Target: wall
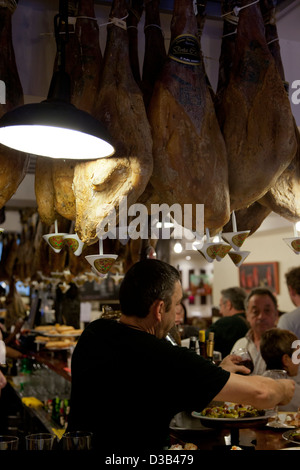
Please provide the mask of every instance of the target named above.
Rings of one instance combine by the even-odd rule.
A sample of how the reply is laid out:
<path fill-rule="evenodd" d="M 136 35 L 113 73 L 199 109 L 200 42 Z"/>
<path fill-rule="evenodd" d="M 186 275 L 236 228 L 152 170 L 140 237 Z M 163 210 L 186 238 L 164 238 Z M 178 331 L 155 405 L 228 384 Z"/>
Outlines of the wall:
<path fill-rule="evenodd" d="M 292 225 L 278 229 L 258 231 L 244 241 L 243 249 L 251 252 L 250 255 L 246 258 L 245 263 L 267 262 L 279 262 L 279 293 L 277 297 L 280 310 L 285 311 L 289 311 L 294 308 L 287 291 L 285 280 L 285 272 L 289 269 L 300 265 L 300 259 L 286 244 L 282 238 L 293 237 L 293 229 Z M 213 288 L 210 308 L 204 308 L 198 305 L 192 306 L 187 305 L 190 316 L 194 315 L 204 317 L 211 316 L 211 306 L 218 307 L 222 289 L 234 286 L 239 285 L 239 270 L 233 263 L 228 255 L 220 262 L 207 263 L 201 255 L 197 252 L 184 252 L 179 255 L 171 253 L 170 262 L 183 272 L 183 287 L 185 291 L 188 286 L 188 273 L 189 269 L 195 269 L 196 272 L 204 268 L 213 276 Z M 191 256 L 190 260 L 186 260 L 186 256 Z"/>
<path fill-rule="evenodd" d="M 294 308 L 289 297 L 285 282 L 284 275 L 289 268 L 300 265 L 300 259 L 286 244 L 282 239 L 293 236 L 292 225 L 290 229 L 283 229 L 272 232 L 258 232 L 254 234 L 246 240 L 243 246 L 245 249 L 251 252 L 244 263 L 267 262 L 279 262 L 279 294 L 277 297 L 280 310 L 288 311 Z M 220 290 L 225 287 L 230 287 L 230 285 L 238 285 L 238 268 L 235 267 L 229 258 L 225 259 L 220 263 L 214 265 L 214 290 L 213 301 L 218 304 L 219 300 Z"/>

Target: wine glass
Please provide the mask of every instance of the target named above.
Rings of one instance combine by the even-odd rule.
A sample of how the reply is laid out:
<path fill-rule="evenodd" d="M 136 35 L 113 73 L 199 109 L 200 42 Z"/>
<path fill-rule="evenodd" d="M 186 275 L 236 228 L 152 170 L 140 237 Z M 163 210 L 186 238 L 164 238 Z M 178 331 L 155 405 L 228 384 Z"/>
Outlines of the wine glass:
<path fill-rule="evenodd" d="M 254 365 L 253 361 L 249 352 L 246 348 L 240 348 L 232 352 L 232 354 L 241 357 L 241 362 L 240 360 L 239 365 L 242 365 L 250 369 L 250 373 L 252 373 L 254 369 Z"/>
<path fill-rule="evenodd" d="M 52 450 L 54 446 L 56 440 L 56 436 L 54 434 L 50 433 L 35 433 L 37 434 L 32 434 L 25 436 L 26 448 L 26 450 Z"/>
<path fill-rule="evenodd" d="M 282 379 L 287 379 L 287 371 L 283 369 L 269 369 L 264 372 L 263 376 L 271 378 L 275 380 Z M 272 422 L 272 427 L 274 427 L 281 428 L 286 426 L 285 424 L 280 421 L 278 411 L 278 405 L 276 405 L 274 409 L 275 414 L 276 414 L 275 420 L 276 421 Z"/>

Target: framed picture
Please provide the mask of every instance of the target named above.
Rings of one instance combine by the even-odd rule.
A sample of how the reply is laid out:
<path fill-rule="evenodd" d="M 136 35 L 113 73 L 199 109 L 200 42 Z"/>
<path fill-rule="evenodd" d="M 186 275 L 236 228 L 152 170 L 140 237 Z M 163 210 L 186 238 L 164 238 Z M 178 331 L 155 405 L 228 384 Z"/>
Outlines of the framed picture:
<path fill-rule="evenodd" d="M 266 287 L 270 289 L 273 293 L 279 294 L 279 285 L 278 262 L 263 262 L 261 263 L 248 263 L 242 264 L 239 268 L 239 278 L 240 286 L 244 288 L 246 291 L 250 291 L 252 289 L 256 287 Z"/>

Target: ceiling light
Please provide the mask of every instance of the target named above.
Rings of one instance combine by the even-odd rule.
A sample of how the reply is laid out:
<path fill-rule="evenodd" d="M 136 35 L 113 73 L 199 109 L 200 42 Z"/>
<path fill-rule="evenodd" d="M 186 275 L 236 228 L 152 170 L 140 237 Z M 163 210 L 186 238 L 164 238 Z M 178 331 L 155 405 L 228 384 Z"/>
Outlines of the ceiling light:
<path fill-rule="evenodd" d="M 109 136 L 100 123 L 87 113 L 76 108 L 68 102 L 47 100 L 41 103 L 24 105 L 5 114 L 0 121 L 0 143 L 17 150 L 46 157 L 70 159 L 97 159 L 114 154 L 114 148 L 109 142 Z"/>
<path fill-rule="evenodd" d="M 70 79 L 65 70 L 65 44 L 68 40 L 68 1 L 60 1 L 60 12 L 55 18 L 55 34 L 57 46 L 59 69 L 53 74 L 47 99 L 41 103 L 29 104 L 11 110 L 0 119 L 0 144 L 28 153 L 47 157 L 69 159 L 96 159 L 112 155 L 115 151 L 108 132 L 100 122 L 84 111 L 80 110 L 70 103 L 71 92 Z M 63 23 L 66 34 L 61 34 L 60 28 Z"/>
<path fill-rule="evenodd" d="M 180 242 L 176 242 L 178 243 L 175 243 L 174 248 L 174 252 L 179 254 L 180 253 L 181 253 L 183 248 L 182 247 L 182 246 Z"/>

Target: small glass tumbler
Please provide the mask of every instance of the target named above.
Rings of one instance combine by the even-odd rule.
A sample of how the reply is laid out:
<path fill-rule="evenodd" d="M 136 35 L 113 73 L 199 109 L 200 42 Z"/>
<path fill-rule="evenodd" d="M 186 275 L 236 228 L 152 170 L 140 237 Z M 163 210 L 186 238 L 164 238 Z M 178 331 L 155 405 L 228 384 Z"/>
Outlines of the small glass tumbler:
<path fill-rule="evenodd" d="M 26 436 L 25 439 L 26 446 L 26 450 L 52 450 L 54 446 L 55 440 L 56 442 L 56 437 L 54 434 L 48 433 L 37 433 L 35 434 L 31 434 Z"/>
<path fill-rule="evenodd" d="M 92 438 L 93 434 L 91 432 L 79 431 L 75 431 L 71 432 L 68 432 L 63 434 L 62 439 L 61 437 L 62 450 L 91 450 L 92 446 Z"/>
<path fill-rule="evenodd" d="M 15 436 L 5 435 L 0 435 L 0 451 L 3 450 L 18 450 L 19 440 L 19 438 Z"/>

